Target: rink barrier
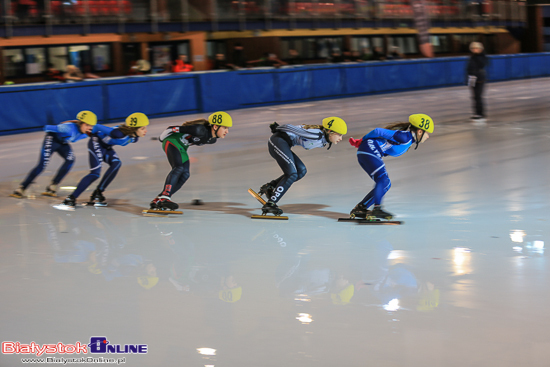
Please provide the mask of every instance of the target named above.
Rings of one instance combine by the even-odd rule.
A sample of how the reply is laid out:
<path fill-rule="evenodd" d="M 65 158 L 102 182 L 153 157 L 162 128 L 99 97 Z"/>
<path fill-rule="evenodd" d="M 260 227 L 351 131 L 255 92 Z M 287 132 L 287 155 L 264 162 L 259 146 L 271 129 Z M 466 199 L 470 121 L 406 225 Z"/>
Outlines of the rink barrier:
<path fill-rule="evenodd" d="M 102 123 L 123 121 L 130 113 L 140 111 L 153 118 L 279 104 L 432 88 L 465 85 L 467 57 L 447 58 L 294 66 L 277 69 L 271 68 L 258 68 L 249 70 L 200 72 L 180 74 L 161 74 L 100 79 L 76 83 L 49 83 L 3 86 L 0 91 L 0 135 L 40 130 L 45 124 L 53 124 L 74 118 L 77 112 L 85 109 L 94 111 Z M 550 53 L 499 55 L 489 56 L 488 78 L 491 82 L 550 76 Z"/>

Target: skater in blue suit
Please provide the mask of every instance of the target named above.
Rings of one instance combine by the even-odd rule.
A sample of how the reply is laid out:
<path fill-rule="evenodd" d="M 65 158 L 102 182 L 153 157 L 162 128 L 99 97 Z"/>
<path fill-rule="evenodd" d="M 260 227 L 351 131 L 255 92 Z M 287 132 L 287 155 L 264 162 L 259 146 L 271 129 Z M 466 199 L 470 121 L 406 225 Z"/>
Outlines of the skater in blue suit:
<path fill-rule="evenodd" d="M 75 157 L 70 144 L 85 138 L 90 134 L 93 128 L 97 123 L 97 117 L 92 111 L 80 111 L 76 117 L 78 119 L 64 122 L 57 125 L 47 125 L 43 128 L 46 134 L 42 147 L 38 164 L 33 168 L 26 178 L 20 185 L 10 196 L 22 199 L 25 195 L 25 191 L 38 175 L 45 169 L 49 162 L 52 154 L 56 152 L 64 159 L 64 163 L 59 169 L 49 185 L 46 188 L 42 195 L 56 197 L 56 190 L 57 186 L 71 169 L 75 161 Z"/>
<path fill-rule="evenodd" d="M 415 114 L 409 117 L 409 123 L 398 123 L 387 126 L 384 128 L 376 128 L 361 139 L 349 139 L 350 144 L 358 148 L 357 155 L 358 161 L 361 166 L 375 182 L 375 186 L 356 206 L 350 213 L 351 218 L 365 218 L 369 216 L 385 219 L 392 219 L 393 215 L 383 210 L 381 206 L 382 198 L 391 187 L 391 183 L 383 159 L 387 155 L 396 157 L 404 154 L 415 142 L 417 150 L 419 144 L 424 142 L 429 138 L 429 134 L 434 132 L 434 122 L 430 117 L 424 114 Z M 373 211 L 367 210 L 374 204 Z"/>
<path fill-rule="evenodd" d="M 147 125 L 149 125 L 149 121 L 146 115 L 138 112 L 134 113 L 127 117 L 125 125 L 117 126 L 113 128 L 100 125 L 96 125 L 92 131 L 91 138 L 88 143 L 90 169 L 90 173 L 80 181 L 75 191 L 66 198 L 61 206 L 54 206 L 58 209 L 71 209 L 75 207 L 77 198 L 83 192 L 95 181 L 100 177 L 102 162 L 108 163 L 109 167 L 99 184 L 92 194 L 89 202 L 96 206 L 107 206 L 103 192 L 116 176 L 121 165 L 121 161 L 112 147 L 116 145 L 126 146 L 130 143 L 134 143 L 138 141 L 139 137 L 144 137 L 147 132 Z"/>

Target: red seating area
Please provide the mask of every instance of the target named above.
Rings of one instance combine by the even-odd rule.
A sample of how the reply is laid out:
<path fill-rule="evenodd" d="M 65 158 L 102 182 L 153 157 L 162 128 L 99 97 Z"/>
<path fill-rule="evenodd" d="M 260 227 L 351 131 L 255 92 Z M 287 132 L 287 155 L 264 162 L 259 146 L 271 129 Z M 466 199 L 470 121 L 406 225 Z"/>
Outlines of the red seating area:
<path fill-rule="evenodd" d="M 90 15 L 95 17 L 108 16 L 115 16 L 121 14 L 130 14 L 132 11 L 132 6 L 130 0 L 124 0 L 119 3 L 117 0 L 90 0 L 78 1 L 71 5 L 58 0 L 51 1 L 52 13 L 55 15 L 64 14 L 71 14 L 79 16 L 84 16 L 86 13 L 86 2 L 88 9 Z"/>

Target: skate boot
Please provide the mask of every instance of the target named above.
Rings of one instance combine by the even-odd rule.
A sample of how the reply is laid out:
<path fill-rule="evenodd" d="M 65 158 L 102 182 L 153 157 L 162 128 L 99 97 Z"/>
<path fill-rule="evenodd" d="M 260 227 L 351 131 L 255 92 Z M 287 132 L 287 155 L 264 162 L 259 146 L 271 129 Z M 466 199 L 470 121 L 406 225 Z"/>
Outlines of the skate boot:
<path fill-rule="evenodd" d="M 364 204 L 360 203 L 354 207 L 350 213 L 350 218 L 354 219 L 355 218 L 365 219 L 371 214 L 370 212 Z"/>
<path fill-rule="evenodd" d="M 171 200 L 171 197 L 163 195 L 158 198 L 159 199 L 157 203 L 157 209 L 166 210 L 171 210 L 173 211 L 178 209 L 179 205 Z"/>
<path fill-rule="evenodd" d="M 98 189 L 96 189 L 92 194 L 88 203 L 88 205 L 93 205 L 97 207 L 102 207 L 107 206 L 106 200 L 102 193 L 103 192 Z"/>
<path fill-rule="evenodd" d="M 279 216 L 283 214 L 283 210 L 278 207 L 275 203 L 270 200 L 262 207 L 262 214 L 264 215 L 270 213 L 270 214 L 274 214 L 275 216 Z"/>
<path fill-rule="evenodd" d="M 160 200 L 160 199 L 158 196 L 150 202 L 150 209 L 153 210 L 159 209 L 158 204 Z"/>
<path fill-rule="evenodd" d="M 62 205 L 74 208 L 76 204 L 76 200 L 74 196 L 73 195 L 69 195 L 63 202 Z"/>
<path fill-rule="evenodd" d="M 45 190 L 41 195 L 44 196 L 57 197 L 56 191 L 57 185 L 53 184 L 51 184 L 47 186 Z"/>
<path fill-rule="evenodd" d="M 20 198 L 24 198 L 24 193 L 25 189 L 21 186 L 19 188 L 15 190 L 12 194 L 8 195 L 11 197 Z"/>
<path fill-rule="evenodd" d="M 383 219 L 390 220 L 393 218 L 393 214 L 390 213 L 383 210 L 382 209 L 380 205 L 375 205 L 371 213 L 374 217 Z"/>
<path fill-rule="evenodd" d="M 266 195 L 266 197 L 268 200 L 273 196 L 275 188 L 273 181 L 272 181 L 261 186 L 260 190 L 258 192 L 259 195 Z"/>

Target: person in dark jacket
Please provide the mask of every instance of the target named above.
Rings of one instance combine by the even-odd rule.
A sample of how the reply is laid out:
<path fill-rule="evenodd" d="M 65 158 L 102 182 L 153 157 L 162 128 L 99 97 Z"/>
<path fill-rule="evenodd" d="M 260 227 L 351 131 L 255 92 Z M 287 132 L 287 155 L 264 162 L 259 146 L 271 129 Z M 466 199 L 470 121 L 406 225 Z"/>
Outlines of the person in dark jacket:
<path fill-rule="evenodd" d="M 467 67 L 468 85 L 471 89 L 472 93 L 474 115 L 470 118 L 476 122 L 485 122 L 486 118 L 482 96 L 486 80 L 486 67 L 488 63 L 488 60 L 484 52 L 484 48 L 482 44 L 478 42 L 471 42 L 470 47 L 471 55 Z"/>

